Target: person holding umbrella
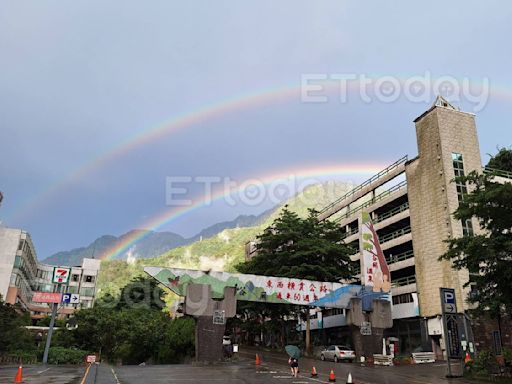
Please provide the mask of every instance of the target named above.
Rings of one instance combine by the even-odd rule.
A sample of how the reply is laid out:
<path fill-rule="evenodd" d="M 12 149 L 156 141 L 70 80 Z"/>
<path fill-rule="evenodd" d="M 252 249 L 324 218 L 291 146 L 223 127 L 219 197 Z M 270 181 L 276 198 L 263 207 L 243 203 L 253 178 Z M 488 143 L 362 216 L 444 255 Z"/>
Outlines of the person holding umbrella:
<path fill-rule="evenodd" d="M 298 377 L 299 365 L 298 358 L 299 360 L 300 355 L 300 351 L 298 347 L 293 345 L 289 345 L 284 348 L 290 357 L 288 362 L 290 366 L 291 372 L 294 377 Z"/>

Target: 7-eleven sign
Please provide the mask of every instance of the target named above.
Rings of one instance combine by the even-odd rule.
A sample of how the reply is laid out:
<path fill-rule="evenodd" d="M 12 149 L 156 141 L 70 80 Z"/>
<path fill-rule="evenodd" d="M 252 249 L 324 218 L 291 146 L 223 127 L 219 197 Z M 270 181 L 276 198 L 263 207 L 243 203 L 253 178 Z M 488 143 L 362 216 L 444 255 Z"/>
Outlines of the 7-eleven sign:
<path fill-rule="evenodd" d="M 70 272 L 70 268 L 59 267 L 55 267 L 54 270 L 53 279 L 53 283 L 59 283 L 57 284 L 63 283 L 67 283 L 69 279 Z"/>

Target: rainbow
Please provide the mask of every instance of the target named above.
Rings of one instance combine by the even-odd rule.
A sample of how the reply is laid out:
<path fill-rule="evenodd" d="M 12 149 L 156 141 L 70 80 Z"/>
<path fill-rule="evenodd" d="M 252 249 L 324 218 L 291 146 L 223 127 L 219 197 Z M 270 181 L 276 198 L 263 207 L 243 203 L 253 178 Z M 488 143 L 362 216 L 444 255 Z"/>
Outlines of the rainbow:
<path fill-rule="evenodd" d="M 320 177 L 328 177 L 358 175 L 371 175 L 376 173 L 383 168 L 384 164 L 361 164 L 349 166 L 329 166 L 299 169 L 293 172 L 289 171 L 274 173 L 253 179 L 243 183 L 237 189 L 226 191 L 218 191 L 207 199 L 197 199 L 187 206 L 178 208 L 171 208 L 155 216 L 143 224 L 141 228 L 146 228 L 149 230 L 157 230 L 166 225 L 189 213 L 197 210 L 229 196 L 242 192 L 254 182 L 267 186 L 278 181 L 285 181 L 291 178 L 299 179 L 316 178 L 312 181 L 320 182 Z M 138 242 L 150 234 L 150 232 L 142 231 L 136 231 L 132 235 L 128 236 L 114 248 L 110 249 L 98 257 L 103 260 L 109 260 L 113 259 L 127 251 Z"/>
<path fill-rule="evenodd" d="M 64 190 L 91 173 L 112 161 L 125 155 L 137 148 L 167 135 L 222 116 L 227 114 L 246 109 L 293 100 L 301 101 L 301 85 L 282 87 L 275 89 L 243 94 L 223 100 L 217 103 L 205 106 L 187 113 L 178 115 L 159 125 L 145 129 L 139 133 L 129 137 L 119 144 L 80 166 L 58 182 L 49 185 L 30 200 L 23 203 L 14 212 L 9 219 L 20 219 L 32 212 L 49 200 L 57 193 Z M 508 101 L 512 101 L 512 93 L 508 87 L 492 86 L 491 96 Z M 325 93 L 333 94 L 340 91 L 340 82 L 335 80 L 324 80 L 323 84 Z M 360 90 L 357 82 L 350 81 L 348 91 Z M 401 74 L 397 79 L 403 84 L 409 78 Z M 375 79 L 384 75 L 373 74 L 367 78 Z"/>

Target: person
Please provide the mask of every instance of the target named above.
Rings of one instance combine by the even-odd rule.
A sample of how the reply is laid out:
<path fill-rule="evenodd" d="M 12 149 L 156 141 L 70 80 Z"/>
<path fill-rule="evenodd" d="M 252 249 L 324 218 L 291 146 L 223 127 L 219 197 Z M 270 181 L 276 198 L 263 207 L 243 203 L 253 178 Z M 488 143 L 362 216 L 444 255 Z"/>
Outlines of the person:
<path fill-rule="evenodd" d="M 296 378 L 298 377 L 298 367 L 299 367 L 298 363 L 298 359 L 294 357 L 290 357 L 289 362 L 291 370 L 292 375 Z"/>

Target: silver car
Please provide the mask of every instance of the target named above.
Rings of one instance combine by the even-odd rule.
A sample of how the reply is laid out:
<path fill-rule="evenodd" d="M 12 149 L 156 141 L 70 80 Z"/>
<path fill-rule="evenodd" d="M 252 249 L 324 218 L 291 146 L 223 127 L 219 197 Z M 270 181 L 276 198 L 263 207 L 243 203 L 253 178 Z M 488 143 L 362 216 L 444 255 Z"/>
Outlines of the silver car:
<path fill-rule="evenodd" d="M 322 351 L 320 357 L 322 361 L 329 360 L 336 362 L 344 360 L 350 362 L 354 361 L 356 357 L 355 352 L 346 346 L 340 345 L 331 345 Z"/>

